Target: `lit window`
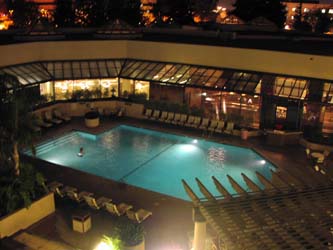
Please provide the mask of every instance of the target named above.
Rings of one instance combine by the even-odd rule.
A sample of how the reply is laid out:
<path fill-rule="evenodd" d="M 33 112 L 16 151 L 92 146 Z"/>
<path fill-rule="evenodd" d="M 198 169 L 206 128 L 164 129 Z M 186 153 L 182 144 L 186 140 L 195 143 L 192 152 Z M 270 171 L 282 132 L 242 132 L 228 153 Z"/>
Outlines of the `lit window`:
<path fill-rule="evenodd" d="M 326 13 L 326 9 L 322 9 L 321 11 L 322 13 Z"/>
<path fill-rule="evenodd" d="M 296 7 L 292 8 L 292 11 L 295 12 L 296 12 Z"/>
<path fill-rule="evenodd" d="M 304 12 L 309 12 L 309 9 L 308 8 L 304 8 Z"/>
<path fill-rule="evenodd" d="M 294 20 L 294 16 L 291 16 L 291 20 Z"/>
<path fill-rule="evenodd" d="M 276 118 L 280 120 L 285 120 L 287 117 L 287 107 L 279 106 L 277 106 L 276 109 Z"/>
<path fill-rule="evenodd" d="M 329 9 L 328 13 L 331 14 L 333 14 L 333 9 Z"/>

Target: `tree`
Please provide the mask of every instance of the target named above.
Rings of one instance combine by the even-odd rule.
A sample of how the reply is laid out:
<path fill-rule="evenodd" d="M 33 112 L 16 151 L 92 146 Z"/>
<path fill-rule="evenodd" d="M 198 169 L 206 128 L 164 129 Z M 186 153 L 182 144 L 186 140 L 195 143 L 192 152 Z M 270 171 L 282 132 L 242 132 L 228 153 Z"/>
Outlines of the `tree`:
<path fill-rule="evenodd" d="M 112 0 L 114 1 L 110 1 L 109 14 L 109 19 L 121 19 L 134 26 L 138 26 L 139 23 L 141 19 L 140 7 L 141 3 L 140 0 Z"/>
<path fill-rule="evenodd" d="M 96 24 L 97 14 L 97 6 L 96 1 L 90 0 L 80 0 L 82 1 L 77 1 L 77 3 L 75 9 L 75 24 L 77 24 L 81 26 L 93 26 Z"/>
<path fill-rule="evenodd" d="M 56 4 L 56 8 L 54 14 L 54 23 L 60 27 L 70 27 L 74 25 L 74 11 L 73 6 L 71 1 L 65 0 L 57 0 Z"/>
<path fill-rule="evenodd" d="M 190 4 L 190 8 L 193 16 L 194 15 L 199 16 L 201 20 L 215 20 L 215 18 L 216 14 L 212 11 L 216 8 L 217 2 L 216 0 L 191 0 Z"/>
<path fill-rule="evenodd" d="M 30 27 L 36 23 L 39 17 L 39 13 L 37 5 L 35 3 L 26 1 L 24 0 L 12 0 L 7 2 L 7 8 L 13 10 L 13 12 L 12 17 L 14 22 L 14 26 L 18 28 L 23 28 Z"/>
<path fill-rule="evenodd" d="M 0 75 L 0 149 L 0 166 L 7 168 L 12 169 L 16 177 L 20 175 L 20 160 L 19 151 L 22 146 L 30 146 L 34 152 L 33 141 L 33 135 L 32 126 L 33 120 L 29 112 L 31 109 L 29 95 L 21 90 L 20 84 L 17 78 L 11 75 L 5 74 Z"/>
<path fill-rule="evenodd" d="M 153 11 L 158 20 L 165 19 L 173 20 L 175 22 L 179 24 L 188 24 L 193 23 L 192 14 L 192 12 L 190 6 L 190 2 L 187 0 L 180 0 L 176 1 L 170 0 L 159 0 L 155 6 L 154 7 Z"/>
<path fill-rule="evenodd" d="M 232 5 L 236 8 L 230 13 L 237 16 L 245 21 L 249 21 L 255 18 L 259 17 L 263 17 L 267 19 L 276 24 L 279 28 L 283 28 L 285 22 L 286 16 L 285 18 L 286 12 L 285 7 L 280 0 L 236 0 L 236 2 Z"/>
<path fill-rule="evenodd" d="M 33 120 L 29 114 L 32 106 L 37 97 L 29 94 L 29 91 L 24 91 L 21 86 L 17 78 L 8 74 L 2 74 L 0 77 L 0 201 L 0 215 L 4 215 L 24 206 L 25 207 L 29 206 L 34 199 L 45 193 L 46 189 L 44 177 L 40 173 L 36 171 L 32 165 L 21 163 L 19 152 L 23 146 L 27 147 L 30 146 L 34 154 L 33 139 L 33 133 L 31 127 Z"/>

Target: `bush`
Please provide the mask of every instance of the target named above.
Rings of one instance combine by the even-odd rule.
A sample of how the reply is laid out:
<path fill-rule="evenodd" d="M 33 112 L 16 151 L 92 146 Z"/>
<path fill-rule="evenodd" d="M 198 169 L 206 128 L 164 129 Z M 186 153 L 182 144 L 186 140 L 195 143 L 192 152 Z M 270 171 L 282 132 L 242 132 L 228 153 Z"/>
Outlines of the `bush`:
<path fill-rule="evenodd" d="M 99 117 L 99 113 L 96 111 L 90 111 L 85 114 L 85 119 L 95 119 Z"/>
<path fill-rule="evenodd" d="M 125 217 L 121 217 L 123 218 L 119 218 L 119 220 L 117 223 L 117 227 L 120 240 L 126 245 L 129 246 L 133 246 L 138 244 L 143 241 L 145 232 L 142 225 L 133 222 L 127 218 Z"/>
<path fill-rule="evenodd" d="M 0 177 L 0 215 L 2 216 L 11 213 L 20 208 L 30 206 L 33 201 L 44 195 L 47 191 L 45 184 L 45 180 L 41 173 L 35 170 L 33 166 L 29 164 L 21 164 L 20 168 L 21 172 L 19 176 L 15 176 L 11 169 L 2 169 Z"/>

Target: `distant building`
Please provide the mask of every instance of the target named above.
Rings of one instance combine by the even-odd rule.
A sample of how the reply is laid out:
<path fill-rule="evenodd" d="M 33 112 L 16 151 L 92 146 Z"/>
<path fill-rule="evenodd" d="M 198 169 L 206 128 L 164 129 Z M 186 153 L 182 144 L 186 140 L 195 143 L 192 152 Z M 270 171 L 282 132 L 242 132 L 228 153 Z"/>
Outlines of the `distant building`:
<path fill-rule="evenodd" d="M 333 18 L 333 4 L 321 3 L 318 2 L 320 1 L 312 1 L 302 0 L 302 7 L 301 14 L 303 15 L 309 12 L 314 12 L 319 10 L 323 13 L 331 14 Z M 287 12 L 286 15 L 286 23 L 290 28 L 295 20 L 295 19 L 299 12 L 300 2 L 301 1 L 294 0 L 292 1 L 284 1 L 283 3 L 286 7 Z"/>

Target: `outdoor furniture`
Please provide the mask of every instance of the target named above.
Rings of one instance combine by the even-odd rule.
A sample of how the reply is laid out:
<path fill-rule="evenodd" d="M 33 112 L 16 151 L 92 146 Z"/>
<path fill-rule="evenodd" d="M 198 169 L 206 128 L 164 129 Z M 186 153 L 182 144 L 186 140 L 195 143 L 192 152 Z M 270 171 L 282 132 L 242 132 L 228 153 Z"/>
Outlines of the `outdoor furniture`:
<path fill-rule="evenodd" d="M 52 117 L 52 115 L 50 111 L 45 111 L 44 115 L 45 121 L 50 123 L 57 124 L 57 125 L 62 123 L 63 121 L 59 119 Z"/>
<path fill-rule="evenodd" d="M 153 115 L 149 118 L 151 119 L 158 120 L 160 116 L 161 111 L 159 110 L 154 110 Z"/>
<path fill-rule="evenodd" d="M 225 122 L 223 121 L 218 121 L 216 128 L 215 127 L 214 132 L 222 133 L 224 130 Z"/>
<path fill-rule="evenodd" d="M 186 122 L 187 118 L 187 114 L 181 114 L 180 120 L 177 122 L 177 125 L 184 125 Z"/>
<path fill-rule="evenodd" d="M 190 126 L 194 123 L 195 117 L 196 116 L 190 115 L 188 118 L 187 122 L 183 125 L 188 126 Z"/>
<path fill-rule="evenodd" d="M 211 122 L 207 129 L 208 131 L 212 133 L 212 131 L 213 133 L 218 125 L 219 121 L 217 120 L 211 120 Z M 223 127 L 224 126 L 224 122 L 222 121 L 219 122 L 223 123 Z"/>
<path fill-rule="evenodd" d="M 168 115 L 165 121 L 167 123 L 172 123 L 173 119 L 174 121 L 175 114 L 172 112 L 168 112 Z"/>
<path fill-rule="evenodd" d="M 121 203 L 117 205 L 110 202 L 106 202 L 108 203 L 105 203 L 105 207 L 107 211 L 114 215 L 120 216 L 124 214 L 134 206 L 125 203 Z"/>
<path fill-rule="evenodd" d="M 77 188 L 72 187 L 70 186 L 66 186 L 63 191 L 69 199 L 79 203 L 84 200 L 84 196 L 91 196 L 92 194 L 92 193 L 84 191 L 83 191 L 79 193 L 77 192 Z"/>
<path fill-rule="evenodd" d="M 56 194 L 60 197 L 62 198 L 66 195 L 62 188 L 63 186 L 63 184 L 56 181 L 54 181 L 47 185 L 47 186 L 51 193 L 52 192 Z"/>
<path fill-rule="evenodd" d="M 152 109 L 146 109 L 146 111 L 144 115 L 147 116 L 145 117 L 149 119 L 152 115 Z"/>
<path fill-rule="evenodd" d="M 48 122 L 45 122 L 42 118 L 40 114 L 36 116 L 36 125 L 44 128 L 49 128 L 53 126 L 53 124 Z"/>
<path fill-rule="evenodd" d="M 181 118 L 181 114 L 180 113 L 176 113 L 173 120 L 172 119 L 171 123 L 177 125 Z"/>
<path fill-rule="evenodd" d="M 194 118 L 194 122 L 189 126 L 195 128 L 196 128 L 200 125 L 201 119 L 201 117 L 195 116 Z"/>
<path fill-rule="evenodd" d="M 89 207 L 93 209 L 98 210 L 101 208 L 105 207 L 105 204 L 111 202 L 112 200 L 112 199 L 105 197 L 101 197 L 96 200 L 92 195 L 83 195 L 83 197 Z"/>
<path fill-rule="evenodd" d="M 69 122 L 71 119 L 72 118 L 60 112 L 59 110 L 55 109 L 53 112 L 54 116 L 59 119 L 64 120 L 62 121 Z"/>
<path fill-rule="evenodd" d="M 166 120 L 168 116 L 168 112 L 164 111 L 163 111 L 160 118 L 158 120 L 163 122 L 164 121 Z"/>
<path fill-rule="evenodd" d="M 127 216 L 129 219 L 138 223 L 140 223 L 142 222 L 150 216 L 152 215 L 152 212 L 148 211 L 144 209 L 140 209 L 136 211 L 130 210 L 126 211 Z"/>
<path fill-rule="evenodd" d="M 203 129 L 206 130 L 208 128 L 209 120 L 208 118 L 203 118 L 202 122 L 199 127 L 199 129 Z"/>
<path fill-rule="evenodd" d="M 90 230 L 92 224 L 91 221 L 91 216 L 89 212 L 82 211 L 78 211 L 72 215 L 72 226 L 73 230 L 77 232 L 84 233 Z"/>
<path fill-rule="evenodd" d="M 226 129 L 225 128 L 224 133 L 229 134 L 233 134 L 234 126 L 234 122 L 227 122 Z"/>

